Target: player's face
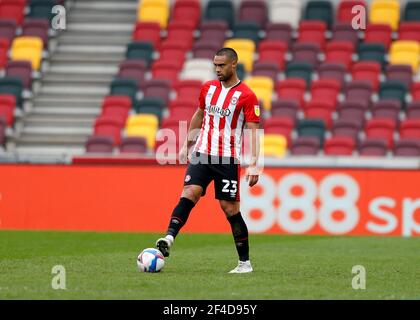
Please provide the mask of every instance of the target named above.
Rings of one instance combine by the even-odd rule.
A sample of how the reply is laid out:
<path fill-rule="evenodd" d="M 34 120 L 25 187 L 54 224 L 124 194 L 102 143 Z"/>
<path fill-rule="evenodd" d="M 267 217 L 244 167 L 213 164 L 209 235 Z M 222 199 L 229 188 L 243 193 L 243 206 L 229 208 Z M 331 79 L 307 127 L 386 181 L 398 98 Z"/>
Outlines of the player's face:
<path fill-rule="evenodd" d="M 233 61 L 228 57 L 224 55 L 220 55 L 222 56 L 215 56 L 214 59 L 214 63 L 216 74 L 219 80 L 224 82 L 229 80 L 232 76 L 235 70 L 236 65 L 236 61 Z"/>

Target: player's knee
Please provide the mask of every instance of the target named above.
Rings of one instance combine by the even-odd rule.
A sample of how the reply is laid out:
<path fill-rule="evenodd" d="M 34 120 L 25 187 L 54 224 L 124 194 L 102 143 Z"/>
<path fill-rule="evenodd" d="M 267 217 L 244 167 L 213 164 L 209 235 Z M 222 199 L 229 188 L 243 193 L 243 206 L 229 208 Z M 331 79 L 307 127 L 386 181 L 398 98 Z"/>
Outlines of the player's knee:
<path fill-rule="evenodd" d="M 226 216 L 226 217 L 230 217 L 238 213 L 239 211 L 239 205 L 237 202 L 225 201 L 220 201 L 220 205 Z"/>
<path fill-rule="evenodd" d="M 182 193 L 182 197 L 183 197 L 187 198 L 195 203 L 197 203 L 200 198 L 202 192 L 202 188 L 198 186 L 194 186 L 190 185 L 191 186 L 185 186 Z"/>

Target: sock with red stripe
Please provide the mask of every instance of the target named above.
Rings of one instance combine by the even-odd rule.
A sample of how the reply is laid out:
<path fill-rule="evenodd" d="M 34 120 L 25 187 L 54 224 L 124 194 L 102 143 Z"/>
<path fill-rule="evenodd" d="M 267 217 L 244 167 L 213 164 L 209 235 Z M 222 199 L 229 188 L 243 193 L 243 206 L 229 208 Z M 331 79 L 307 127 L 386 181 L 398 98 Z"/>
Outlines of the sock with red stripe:
<path fill-rule="evenodd" d="M 195 203 L 189 199 L 184 197 L 181 197 L 179 202 L 175 208 L 174 208 L 170 221 L 167 232 L 167 235 L 171 235 L 175 238 L 180 230 L 187 221 L 188 218 L 191 211 L 195 205 Z"/>
<path fill-rule="evenodd" d="M 249 260 L 249 249 L 248 234 L 248 230 L 245 221 L 244 221 L 240 212 L 228 218 L 229 223 L 230 223 L 233 236 L 240 261 L 245 261 Z"/>

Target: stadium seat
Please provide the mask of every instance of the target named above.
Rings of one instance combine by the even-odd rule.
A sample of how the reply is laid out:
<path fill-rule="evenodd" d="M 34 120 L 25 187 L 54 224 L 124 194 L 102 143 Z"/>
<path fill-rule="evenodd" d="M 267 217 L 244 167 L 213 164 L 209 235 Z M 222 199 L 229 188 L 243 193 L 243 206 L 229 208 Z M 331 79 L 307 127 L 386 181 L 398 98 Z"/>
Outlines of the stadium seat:
<path fill-rule="evenodd" d="M 382 139 L 386 141 L 388 149 L 392 149 L 394 140 L 394 131 L 396 127 L 396 121 L 389 119 L 373 119 L 366 120 L 365 128 L 364 130 L 367 138 Z"/>
<path fill-rule="evenodd" d="M 122 154 L 134 154 L 141 155 L 147 153 L 147 142 L 145 138 L 143 137 L 123 137 L 119 148 L 119 152 Z"/>
<path fill-rule="evenodd" d="M 401 102 L 396 100 L 380 100 L 372 104 L 372 118 L 381 119 L 390 119 L 398 123 L 399 121 L 399 116 L 401 109 Z"/>
<path fill-rule="evenodd" d="M 396 141 L 393 152 L 393 155 L 399 157 L 420 157 L 420 140 L 408 139 L 403 139 Z"/>
<path fill-rule="evenodd" d="M 3 20 L 10 20 L 14 21 L 17 25 L 21 26 L 25 15 L 24 11 L 26 4 L 26 0 L 2 0 L 0 3 L 0 19 Z"/>
<path fill-rule="evenodd" d="M 285 136 L 287 143 L 288 146 L 291 140 L 291 135 L 293 130 L 295 126 L 295 121 L 292 119 L 288 117 L 271 117 L 264 120 L 264 133 L 267 134 L 273 134 Z"/>
<path fill-rule="evenodd" d="M 405 85 L 408 90 L 411 90 L 411 88 L 413 81 L 413 71 L 410 65 L 388 65 L 386 68 L 385 75 L 387 80 L 395 81 L 399 81 Z"/>
<path fill-rule="evenodd" d="M 420 117 L 420 101 L 415 101 L 408 103 L 406 109 L 406 118 L 409 119 L 419 119 Z"/>
<path fill-rule="evenodd" d="M 302 136 L 298 137 L 292 141 L 292 145 L 290 147 L 290 151 L 291 155 L 298 156 L 300 156 L 317 155 L 320 149 L 320 142 L 318 138 L 314 136 Z"/>
<path fill-rule="evenodd" d="M 23 84 L 24 88 L 28 90 L 31 90 L 32 84 L 32 67 L 30 62 L 28 61 L 21 61 L 17 60 L 19 61 L 9 61 L 6 65 L 5 72 L 6 70 L 6 76 L 11 77 L 16 77 L 21 79 Z"/>
<path fill-rule="evenodd" d="M 225 40 L 226 38 L 226 34 L 228 30 L 229 27 L 226 21 L 214 20 L 215 21 L 212 20 L 208 21 L 203 21 L 200 27 L 200 36 L 199 40 L 202 41 L 207 41 L 218 42 L 221 46 Z"/>
<path fill-rule="evenodd" d="M 333 7 L 331 2 L 327 0 L 314 0 L 306 2 L 306 7 L 304 11 L 304 20 L 317 20 L 324 21 L 327 25 L 328 29 L 330 29 L 332 25 L 333 21 Z"/>
<path fill-rule="evenodd" d="M 360 101 L 366 103 L 370 105 L 372 98 L 373 88 L 371 83 L 367 81 L 363 80 L 354 80 L 350 82 L 347 82 L 345 88 L 344 87 L 345 100 L 348 101 Z"/>
<path fill-rule="evenodd" d="M 16 35 L 17 24 L 16 21 L 12 20 L 4 20 L 0 19 L 0 38 L 4 39 L 3 38 L 8 40 L 9 45 L 11 44 Z"/>
<path fill-rule="evenodd" d="M 172 21 L 184 21 L 188 20 L 192 25 L 194 29 L 197 28 L 201 20 L 201 8 L 199 0 L 176 0 L 173 7 L 172 14 L 172 18 L 171 16 Z"/>
<path fill-rule="evenodd" d="M 176 92 L 176 95 L 178 99 L 182 98 L 184 99 L 188 99 L 194 102 L 198 101 L 199 95 L 201 90 L 202 82 L 198 80 L 180 80 L 176 85 L 174 88 Z"/>
<path fill-rule="evenodd" d="M 415 41 L 406 41 L 400 40 L 402 41 L 394 41 L 391 46 L 390 54 L 390 58 L 389 60 L 391 64 L 407 64 L 411 66 L 414 73 L 418 72 L 420 49 L 420 44 Z"/>
<path fill-rule="evenodd" d="M 254 0 L 242 0 L 239 6 L 238 19 L 240 21 L 247 21 L 254 22 L 258 24 L 259 28 L 265 27 L 268 18 L 267 7 L 266 3 L 264 1 Z"/>
<path fill-rule="evenodd" d="M 333 136 L 333 137 L 326 139 L 324 149 L 324 154 L 330 156 L 348 156 L 352 155 L 355 148 L 355 142 L 352 138 L 348 137 L 338 136 Z"/>
<path fill-rule="evenodd" d="M 0 116 L 0 151 L 2 151 L 2 148 L 3 150 L 6 143 L 6 123 L 4 119 Z"/>
<path fill-rule="evenodd" d="M 276 91 L 278 98 L 285 100 L 292 100 L 298 103 L 300 107 L 303 107 L 304 101 L 304 96 L 306 89 L 306 83 L 304 79 L 296 78 L 290 78 L 277 82 L 276 87 Z"/>
<path fill-rule="evenodd" d="M 146 80 L 142 89 L 144 98 L 145 97 L 154 97 L 161 98 L 164 102 L 166 106 L 169 104 L 169 97 L 171 90 L 171 86 L 170 82 L 166 79 L 151 79 L 147 81 Z"/>
<path fill-rule="evenodd" d="M 310 20 L 308 21 L 301 21 L 299 25 L 297 43 L 312 43 L 318 45 L 321 50 L 325 47 L 326 37 L 325 39 L 325 34 L 327 27 L 326 23 L 322 21 L 314 21 Z"/>
<path fill-rule="evenodd" d="M 147 42 L 151 43 L 153 48 L 156 48 L 156 50 L 160 50 L 161 38 L 161 28 L 159 22 L 146 22 L 138 21 L 135 26 L 132 37 L 133 41 L 138 42 Z"/>
<path fill-rule="evenodd" d="M 259 99 L 263 101 L 263 105 L 265 110 L 270 110 L 271 108 L 271 100 L 273 92 L 274 86 L 274 82 L 271 78 L 262 76 L 254 76 L 249 78 L 248 78 L 243 82 L 246 84 L 251 88 Z"/>
<path fill-rule="evenodd" d="M 126 61 L 122 61 L 119 65 L 119 70 L 117 76 L 119 78 L 129 78 L 135 80 L 138 84 L 139 87 L 141 87 L 145 79 L 145 75 L 147 71 L 147 66 L 145 61 L 143 60 L 124 60 Z"/>
<path fill-rule="evenodd" d="M 183 66 L 186 58 L 186 54 L 188 50 L 186 50 L 184 45 L 178 41 L 164 41 L 161 45 L 161 47 L 159 59 L 162 60 L 166 61 L 170 61 L 174 63 L 178 63 L 180 69 Z"/>
<path fill-rule="evenodd" d="M 419 3 L 416 1 L 410 1 L 406 3 L 404 10 L 404 21 L 420 21 L 420 3 Z"/>
<path fill-rule="evenodd" d="M 197 110 L 198 106 L 197 102 L 195 102 L 199 99 L 193 99 L 186 97 L 188 98 L 185 98 L 181 97 L 171 101 L 169 105 L 169 112 L 171 113 L 176 109 L 180 108 L 182 109 L 187 108 L 193 111 L 194 112 Z"/>
<path fill-rule="evenodd" d="M 396 100 L 400 102 L 403 108 L 405 108 L 405 96 L 407 92 L 407 89 L 404 83 L 394 80 L 388 80 L 380 84 L 379 94 L 379 98 L 382 99 L 389 99 Z"/>
<path fill-rule="evenodd" d="M 289 24 L 292 28 L 297 29 L 299 22 L 301 18 L 301 2 L 294 0 L 272 0 L 268 2 L 269 8 L 268 7 L 269 18 L 270 22 L 275 23 L 284 23 Z"/>
<path fill-rule="evenodd" d="M 289 24 L 285 23 L 276 23 L 268 22 L 266 25 L 265 32 L 265 36 L 264 41 L 273 40 L 277 42 L 282 42 L 288 45 L 291 43 L 292 37 L 292 28 Z"/>
<path fill-rule="evenodd" d="M 104 136 L 108 136 L 112 139 L 113 145 L 120 145 L 122 127 L 124 127 L 124 123 L 121 118 L 117 118 L 106 116 L 100 116 L 95 120 L 94 127 L 94 135 Z"/>
<path fill-rule="evenodd" d="M 237 52 L 238 56 L 239 62 L 244 64 L 245 70 L 247 72 L 251 72 L 252 70 L 253 63 L 254 59 L 254 54 L 256 47 L 255 43 L 252 40 L 248 39 L 228 39 L 230 40 L 226 40 L 223 46 L 232 48 Z"/>
<path fill-rule="evenodd" d="M 296 63 L 302 62 L 303 63 L 309 64 L 315 69 L 317 69 L 319 65 L 320 61 L 320 55 L 321 51 L 319 45 L 318 45 L 314 43 L 295 43 L 292 48 L 292 53 L 293 57 L 291 62 Z"/>
<path fill-rule="evenodd" d="M 279 65 L 273 62 L 264 62 L 258 61 L 254 63 L 253 71 L 252 72 L 252 76 L 260 76 L 269 77 L 275 83 L 280 72 Z"/>
<path fill-rule="evenodd" d="M 121 119 L 122 122 L 125 122 L 129 114 L 132 107 L 130 98 L 126 96 L 108 96 L 103 99 L 102 105 L 102 109 L 101 116 L 111 117 Z"/>
<path fill-rule="evenodd" d="M 298 112 L 300 108 L 299 103 L 294 100 L 278 99 L 274 101 L 272 101 L 271 112 L 271 117 L 287 117 L 293 120 L 294 121 L 296 121 Z"/>
<path fill-rule="evenodd" d="M 15 38 L 12 44 L 11 53 L 11 60 L 27 60 L 31 62 L 32 69 L 36 71 L 40 69 L 42 57 L 43 45 L 42 39 L 37 37 L 24 36 L 20 36 Z"/>
<path fill-rule="evenodd" d="M 307 86 L 309 87 L 312 79 L 313 69 L 312 65 L 308 63 L 298 62 L 292 62 L 287 64 L 285 72 L 287 78 L 300 78 L 304 80 L 305 80 Z"/>
<path fill-rule="evenodd" d="M 236 69 L 238 78 L 241 80 L 243 80 L 244 79 L 246 74 L 245 67 L 243 63 L 238 63 Z"/>
<path fill-rule="evenodd" d="M 288 48 L 286 43 L 275 40 L 264 40 L 260 42 L 258 51 L 259 55 L 258 61 L 263 62 L 268 62 L 276 64 L 280 70 L 284 70 L 286 57 L 285 56 L 287 52 Z"/>
<path fill-rule="evenodd" d="M 342 120 L 347 120 L 356 121 L 360 123 L 364 123 L 365 119 L 365 115 L 366 113 L 369 109 L 369 105 L 368 103 L 364 101 L 357 100 L 355 101 L 344 101 L 340 103 L 337 107 L 337 110 L 338 118 Z"/>
<path fill-rule="evenodd" d="M 372 24 L 372 23 L 367 25 L 365 32 L 364 43 L 377 44 L 383 44 L 386 50 L 388 50 L 392 40 L 392 30 L 390 25 L 388 24 Z"/>
<path fill-rule="evenodd" d="M 155 115 L 149 114 L 140 114 L 136 115 L 132 115 L 128 117 L 125 127 L 125 137 L 143 137 L 146 139 L 148 148 L 153 150 L 155 142 L 156 134 L 159 124 L 159 120 Z"/>
<path fill-rule="evenodd" d="M 298 121 L 297 128 L 297 132 L 299 137 L 308 136 L 314 137 L 318 139 L 321 147 L 323 146 L 325 131 L 326 131 L 325 124 L 323 120 L 313 119 L 301 119 L 299 120 Z"/>
<path fill-rule="evenodd" d="M 400 136 L 400 138 L 405 139 L 411 139 L 420 140 L 420 119 L 407 119 L 402 121 L 401 121 L 399 130 Z"/>
<path fill-rule="evenodd" d="M 329 130 L 331 128 L 333 119 L 332 118 L 332 114 L 335 108 L 335 105 L 331 104 L 330 102 L 324 101 L 308 101 L 305 106 L 304 111 L 305 119 L 318 119 L 323 121 L 325 125 L 325 128 Z"/>
<path fill-rule="evenodd" d="M 192 117 L 196 111 L 197 110 L 187 106 L 182 106 L 178 107 L 171 107 L 170 112 L 170 117 L 171 119 L 175 119 L 179 121 L 190 121 Z"/>
<path fill-rule="evenodd" d="M 325 62 L 320 65 L 320 66 L 318 70 L 318 75 L 319 79 L 330 79 L 338 81 L 340 84 L 340 86 L 344 86 L 345 78 L 347 71 L 345 67 L 345 66 L 339 63 L 331 63 Z"/>
<path fill-rule="evenodd" d="M 128 96 L 131 100 L 132 105 L 135 106 L 136 102 L 136 97 L 138 89 L 138 84 L 135 80 L 127 78 L 116 78 L 114 79 L 113 79 L 110 85 L 110 95 L 123 96 Z"/>
<path fill-rule="evenodd" d="M 385 62 L 386 62 L 385 57 L 386 52 L 385 51 L 385 47 L 383 44 L 371 43 L 361 43 L 363 44 L 359 44 L 357 51 L 359 61 L 374 61 L 380 63 L 381 66 L 384 66 Z"/>
<path fill-rule="evenodd" d="M 112 137 L 108 136 L 96 135 L 89 137 L 85 144 L 85 152 L 89 154 L 90 153 L 108 154 L 112 154 L 114 149 L 114 145 Z"/>
<path fill-rule="evenodd" d="M 158 22 L 162 29 L 166 29 L 169 17 L 169 0 L 142 0 L 138 9 L 137 21 L 148 22 Z"/>
<path fill-rule="evenodd" d="M 38 37 L 42 39 L 44 46 L 44 48 L 47 48 L 47 46 L 49 38 L 49 28 L 50 24 L 48 20 L 40 19 L 27 19 L 23 22 L 22 31 L 22 35 L 25 36 L 29 36 Z"/>
<path fill-rule="evenodd" d="M 174 85 L 178 80 L 178 75 L 180 71 L 180 70 L 177 63 L 170 61 L 160 60 L 158 60 L 153 63 L 152 68 L 152 77 L 155 79 L 165 79 L 169 81 L 170 81 L 171 85 Z"/>
<path fill-rule="evenodd" d="M 181 79 L 186 80 L 198 80 L 202 82 L 205 82 L 215 78 L 215 75 L 213 61 L 208 59 L 190 59 L 185 62 L 181 76 Z"/>
<path fill-rule="evenodd" d="M 253 22 L 237 22 L 233 27 L 233 38 L 240 39 L 249 39 L 253 41 L 253 42 L 257 44 L 259 42 L 260 38 L 259 34 L 260 30 L 260 28 L 257 23 Z"/>
<path fill-rule="evenodd" d="M 30 3 L 30 7 L 28 16 L 32 18 L 42 19 L 46 19 L 50 21 L 53 19 L 54 15 L 52 11 L 52 9 L 56 4 L 54 0 L 43 0 L 41 1 L 31 1 Z"/>
<path fill-rule="evenodd" d="M 279 158 L 284 156 L 286 154 L 287 148 L 287 139 L 283 135 L 273 134 L 266 134 L 264 135 L 263 144 L 263 153 L 265 157 L 275 157 Z"/>
<path fill-rule="evenodd" d="M 199 40 L 193 43 L 192 52 L 193 58 L 198 59 L 208 59 L 212 60 L 214 58 L 215 54 L 220 48 L 220 44 L 217 40 L 213 41 L 207 40 Z"/>
<path fill-rule="evenodd" d="M 418 22 L 410 22 L 402 21 L 400 25 L 398 32 L 398 40 L 402 40 L 415 41 L 420 42 L 420 21 Z"/>
<path fill-rule="evenodd" d="M 151 42 L 139 41 L 134 41 L 136 42 L 132 42 L 127 45 L 126 55 L 126 59 L 133 60 L 143 60 L 145 61 L 147 66 L 150 66 L 152 59 L 153 61 L 153 56 L 154 48 L 152 43 Z"/>
<path fill-rule="evenodd" d="M 371 83 L 373 91 L 377 92 L 379 88 L 380 77 L 381 71 L 381 66 L 378 62 L 370 61 L 361 61 L 363 62 L 358 62 L 353 65 L 351 71 L 352 79 L 358 81 L 367 81 Z"/>
<path fill-rule="evenodd" d="M 386 140 L 382 139 L 372 138 L 374 139 L 367 138 L 360 142 L 358 149 L 359 155 L 362 156 L 372 156 L 377 157 L 384 156 L 388 153 L 387 152 L 388 149 Z"/>
<path fill-rule="evenodd" d="M 188 19 L 187 21 L 171 21 L 167 28 L 167 34 L 165 42 L 175 42 L 183 45 L 185 50 L 190 50 L 192 46 L 194 39 L 194 27 Z"/>
<path fill-rule="evenodd" d="M 415 101 L 419 101 L 420 99 L 420 82 L 414 82 L 412 85 L 411 92 L 412 100 Z"/>
<path fill-rule="evenodd" d="M 233 27 L 235 20 L 235 10 L 232 2 L 228 0 L 209 0 L 206 7 L 205 12 L 205 20 L 222 20 L 227 22 L 229 29 Z"/>
<path fill-rule="evenodd" d="M 10 94 L 0 94 L 0 118 L 2 118 L 5 120 L 5 124 L 9 127 L 12 127 L 14 123 L 14 117 L 16 105 L 16 98 L 14 95 Z"/>
<path fill-rule="evenodd" d="M 325 57 L 325 61 L 329 63 L 341 63 L 346 69 L 350 69 L 352 62 L 354 50 L 354 46 L 351 42 L 345 41 L 337 41 L 335 40 L 328 43 L 326 47 Z"/>
<path fill-rule="evenodd" d="M 355 6 L 361 6 L 367 9 L 366 6 L 366 2 L 363 0 L 344 0 L 339 2 L 337 12 L 336 18 L 337 22 L 351 24 L 351 23 L 353 19 L 356 15 L 357 14 L 352 12 L 352 11 Z"/>
<path fill-rule="evenodd" d="M 162 98 L 154 97 L 145 97 L 139 101 L 135 109 L 136 113 L 139 114 L 152 114 L 156 115 L 159 121 L 159 123 L 161 123 L 163 116 L 164 109 L 166 108 L 165 102 Z"/>
<path fill-rule="evenodd" d="M 398 29 L 400 17 L 400 4 L 398 0 L 373 0 L 371 4 L 370 9 L 369 19 L 370 23 L 379 24 L 377 23 L 389 24 L 394 32 Z"/>
<path fill-rule="evenodd" d="M 163 109 L 157 107 L 149 106 L 146 106 L 138 108 L 138 110 L 137 114 L 144 114 L 153 115 L 157 117 L 160 124 L 163 120 Z"/>
<path fill-rule="evenodd" d="M 350 42 L 355 47 L 358 45 L 359 39 L 358 31 L 354 29 L 351 25 L 352 24 L 344 23 L 336 23 L 333 25 L 332 36 L 331 41 L 341 41 Z"/>
<path fill-rule="evenodd" d="M 354 142 L 358 142 L 359 138 L 359 132 L 361 131 L 362 127 L 362 122 L 358 121 L 359 120 L 343 118 L 340 117 L 340 118 L 334 121 L 332 125 L 331 132 L 332 136 L 337 137 L 346 137 L 351 138 Z"/>
<path fill-rule="evenodd" d="M 334 110 L 336 105 L 339 93 L 340 93 L 341 86 L 339 82 L 335 80 L 329 79 L 321 79 L 312 82 L 311 87 L 311 102 L 318 101 L 322 101 L 327 102 L 334 106 Z"/>
<path fill-rule="evenodd" d="M 21 79 L 20 78 L 12 77 L 2 77 L 4 78 L 0 78 L 0 94 L 13 94 L 16 100 L 16 106 L 22 108 L 22 101 L 23 83 Z"/>

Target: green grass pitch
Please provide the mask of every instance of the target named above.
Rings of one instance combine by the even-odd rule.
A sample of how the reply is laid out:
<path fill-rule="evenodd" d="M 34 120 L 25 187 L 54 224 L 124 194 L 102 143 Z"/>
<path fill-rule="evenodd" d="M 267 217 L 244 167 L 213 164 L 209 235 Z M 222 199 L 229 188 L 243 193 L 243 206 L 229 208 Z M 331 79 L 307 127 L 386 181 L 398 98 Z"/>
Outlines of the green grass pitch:
<path fill-rule="evenodd" d="M 420 299 L 420 238 L 350 237 L 258 235 L 250 235 L 251 256 L 254 272 L 250 274 L 227 274 L 238 262 L 231 234 L 180 234 L 162 272 L 154 274 L 137 272 L 136 257 L 141 249 L 153 246 L 159 234 L 66 232 L 0 231 L 0 299 L 185 299 L 189 300 L 224 299 L 240 300 L 245 299 L 267 300 L 274 299 Z M 66 273 L 66 290 L 52 289 L 53 274 L 51 269 L 56 265 L 64 266 Z M 354 265 L 362 265 L 366 271 L 366 289 L 352 289 L 352 278 L 358 275 L 351 273 Z"/>

